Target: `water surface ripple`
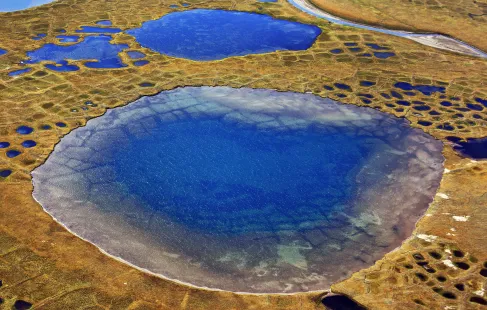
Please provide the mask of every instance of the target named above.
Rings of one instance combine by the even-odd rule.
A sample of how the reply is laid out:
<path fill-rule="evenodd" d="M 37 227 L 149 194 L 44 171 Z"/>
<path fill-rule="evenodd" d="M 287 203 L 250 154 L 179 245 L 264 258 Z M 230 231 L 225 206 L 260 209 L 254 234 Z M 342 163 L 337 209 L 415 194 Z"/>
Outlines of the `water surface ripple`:
<path fill-rule="evenodd" d="M 372 264 L 410 235 L 416 222 L 425 211 L 435 193 L 442 175 L 442 144 L 418 129 L 411 128 L 407 122 L 372 109 L 342 104 L 309 94 L 286 93 L 269 90 L 235 89 L 224 87 L 189 87 L 164 92 L 152 97 L 144 97 L 124 107 L 116 108 L 76 129 L 63 138 L 45 163 L 33 172 L 34 196 L 48 213 L 74 233 L 96 245 L 108 253 L 134 265 L 165 277 L 202 287 L 257 293 L 285 293 L 327 289 L 330 284 Z"/>

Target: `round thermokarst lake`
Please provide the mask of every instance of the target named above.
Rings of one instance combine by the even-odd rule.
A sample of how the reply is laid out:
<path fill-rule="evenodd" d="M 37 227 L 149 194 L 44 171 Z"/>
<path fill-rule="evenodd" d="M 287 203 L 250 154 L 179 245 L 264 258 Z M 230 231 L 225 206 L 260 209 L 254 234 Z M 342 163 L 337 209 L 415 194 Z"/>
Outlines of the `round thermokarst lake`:
<path fill-rule="evenodd" d="M 342 104 L 308 94 L 282 93 L 270 90 L 236 89 L 221 87 L 180 88 L 143 98 L 127 106 L 114 109 L 64 137 L 44 165 L 34 170 L 34 196 L 51 215 L 73 232 L 112 255 L 162 276 L 199 286 L 235 291 L 276 293 L 320 290 L 362 268 L 366 267 L 397 246 L 410 235 L 415 224 L 431 202 L 442 175 L 442 144 L 419 130 L 411 128 L 406 121 L 371 109 Z"/>

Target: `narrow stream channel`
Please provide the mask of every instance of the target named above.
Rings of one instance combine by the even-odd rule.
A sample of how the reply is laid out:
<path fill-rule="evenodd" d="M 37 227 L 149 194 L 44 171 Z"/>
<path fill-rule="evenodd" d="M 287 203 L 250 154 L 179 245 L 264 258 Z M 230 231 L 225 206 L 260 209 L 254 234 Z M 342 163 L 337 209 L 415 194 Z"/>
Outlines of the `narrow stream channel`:
<path fill-rule="evenodd" d="M 312 15 L 329 21 L 336 24 L 358 28 L 387 34 L 409 39 L 424 45 L 440 49 L 467 55 L 479 57 L 483 58 L 487 58 L 487 53 L 484 52 L 457 39 L 443 35 L 434 33 L 417 33 L 405 31 L 387 29 L 379 27 L 371 26 L 350 21 L 333 15 L 317 7 L 307 0 L 288 0 L 288 2 L 300 10 Z"/>

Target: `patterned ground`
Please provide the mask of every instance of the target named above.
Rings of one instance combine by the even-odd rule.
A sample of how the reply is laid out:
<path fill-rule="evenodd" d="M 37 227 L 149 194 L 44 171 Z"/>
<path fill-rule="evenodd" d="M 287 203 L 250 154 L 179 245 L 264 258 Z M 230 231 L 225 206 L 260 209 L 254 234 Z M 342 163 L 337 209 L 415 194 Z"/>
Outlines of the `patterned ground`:
<path fill-rule="evenodd" d="M 469 137 L 486 137 L 487 61 L 440 51 L 394 37 L 331 25 L 303 14 L 282 0 L 277 3 L 262 3 L 251 1 L 188 1 L 192 5 L 175 10 L 208 7 L 259 12 L 318 25 L 323 29 L 323 33 L 309 50 L 296 52 L 281 52 L 232 58 L 204 63 L 166 57 L 139 47 L 131 36 L 114 34 L 114 42 L 130 44 L 131 49 L 143 51 L 150 63 L 141 67 L 130 65 L 126 68 L 110 70 L 89 69 L 82 66 L 80 71 L 56 73 L 37 63 L 30 73 L 14 78 L 7 73 L 24 67 L 20 63 L 26 52 L 53 40 L 61 27 L 71 34 L 80 25 L 92 25 L 100 19 L 111 19 L 115 26 L 124 29 L 132 28 L 149 19 L 155 19 L 171 11 L 169 2 L 154 0 L 136 1 L 62 0 L 53 4 L 27 11 L 0 15 L 0 47 L 10 52 L 0 57 L 0 142 L 9 143 L 0 156 L 0 257 L 0 297 L 8 309 L 21 299 L 42 309 L 241 309 L 320 309 L 319 293 L 288 296 L 244 295 L 195 289 L 144 274 L 105 256 L 90 245 L 72 236 L 50 218 L 32 198 L 30 171 L 43 162 L 61 137 L 74 128 L 84 125 L 88 119 L 101 115 L 109 108 L 126 104 L 142 96 L 185 85 L 219 85 L 310 92 L 347 103 L 372 107 L 404 118 L 440 140 L 448 136 Z M 482 209 L 486 204 L 487 164 L 458 157 L 447 144 L 444 151 L 447 169 L 437 196 L 428 213 L 419 223 L 413 238 L 373 266 L 334 286 L 331 290 L 348 294 L 364 305 L 387 309 L 437 308 L 466 309 L 485 307 L 483 287 L 485 280 L 482 264 L 487 260 L 487 249 L 484 242 L 486 214 Z M 438 92 L 407 91 L 394 86 L 397 82 L 444 87 Z M 384 59 L 373 56 L 374 48 L 367 44 L 373 43 L 389 48 L 396 56 Z M 419 252 L 435 272 L 429 271 L 413 255 Z M 28 126 L 34 131 L 26 136 L 16 131 L 21 126 Z M 21 145 L 26 140 L 33 140 L 38 144 L 30 149 Z M 470 265 L 465 270 L 453 264 L 459 260 Z M 427 255 L 431 249 L 441 254 L 440 260 Z M 48 33 L 42 41 L 31 40 L 39 33 Z M 463 257 L 455 257 L 454 250 L 462 250 Z M 459 283 L 464 284 L 463 291 L 453 287 Z M 124 62 L 131 64 L 126 54 L 122 54 Z M 427 278 L 415 275 L 421 271 Z"/>
<path fill-rule="evenodd" d="M 410 1 L 396 0 L 389 1 L 371 0 L 312 0 L 311 2 L 328 12 L 357 21 L 389 27 L 395 29 L 441 33 L 455 37 L 485 51 L 487 50 L 487 39 L 484 34 L 487 29 L 487 2 L 483 0 L 474 1 L 468 0 L 414 0 Z"/>

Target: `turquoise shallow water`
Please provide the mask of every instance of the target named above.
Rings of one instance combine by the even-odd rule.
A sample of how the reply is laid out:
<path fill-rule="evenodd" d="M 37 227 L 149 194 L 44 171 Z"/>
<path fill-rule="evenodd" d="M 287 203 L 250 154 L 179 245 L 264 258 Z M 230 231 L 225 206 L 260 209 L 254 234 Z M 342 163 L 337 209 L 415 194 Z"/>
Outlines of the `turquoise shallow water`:
<path fill-rule="evenodd" d="M 245 292 L 294 292 L 325 289 L 331 284 L 372 263 L 406 239 L 432 199 L 442 174 L 442 144 L 418 130 L 410 128 L 406 121 L 370 109 L 347 105 L 307 94 L 284 93 L 268 90 L 234 89 L 223 87 L 188 87 L 160 93 L 152 97 L 145 97 L 127 106 L 111 110 L 64 137 L 44 165 L 33 171 L 34 195 L 45 210 L 74 233 L 98 246 L 110 254 L 162 276 L 199 286 Z"/>

